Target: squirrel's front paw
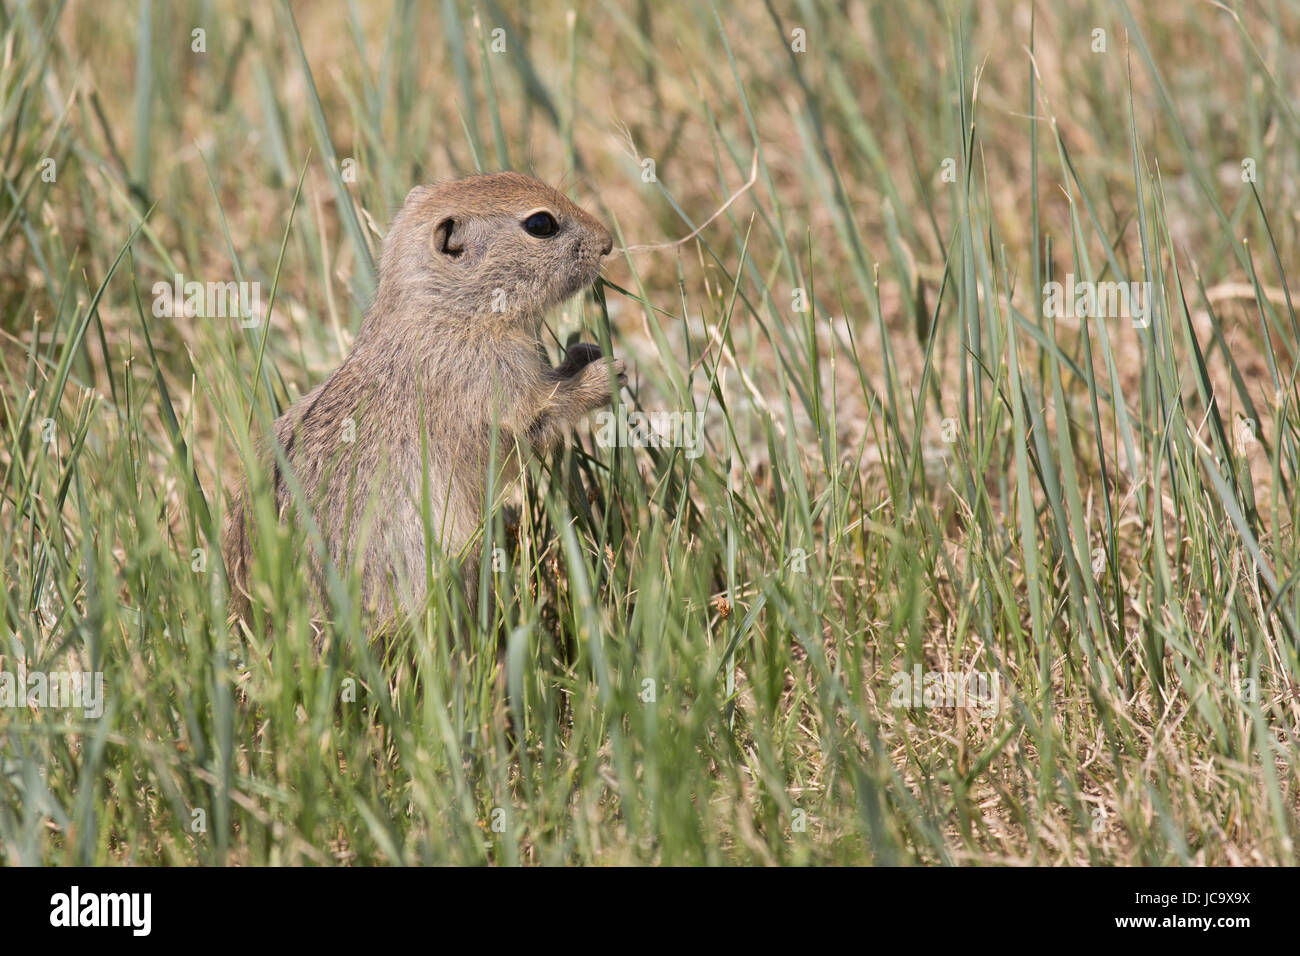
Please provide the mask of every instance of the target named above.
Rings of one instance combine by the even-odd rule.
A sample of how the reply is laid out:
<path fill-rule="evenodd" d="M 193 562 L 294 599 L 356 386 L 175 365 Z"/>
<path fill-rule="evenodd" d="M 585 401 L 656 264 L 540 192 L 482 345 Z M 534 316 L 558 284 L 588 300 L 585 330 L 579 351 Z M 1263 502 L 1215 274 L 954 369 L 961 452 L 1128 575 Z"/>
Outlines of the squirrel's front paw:
<path fill-rule="evenodd" d="M 626 386 L 628 381 L 625 362 L 621 359 L 610 359 L 611 371 L 617 383 L 620 388 Z"/>
<path fill-rule="evenodd" d="M 604 361 L 594 361 L 586 365 L 580 373 L 579 388 L 587 398 L 591 409 L 613 402 L 618 388 L 626 384 L 627 380 L 624 361 L 620 359 L 608 359 Z M 611 378 L 616 383 L 616 387 L 611 384 Z"/>

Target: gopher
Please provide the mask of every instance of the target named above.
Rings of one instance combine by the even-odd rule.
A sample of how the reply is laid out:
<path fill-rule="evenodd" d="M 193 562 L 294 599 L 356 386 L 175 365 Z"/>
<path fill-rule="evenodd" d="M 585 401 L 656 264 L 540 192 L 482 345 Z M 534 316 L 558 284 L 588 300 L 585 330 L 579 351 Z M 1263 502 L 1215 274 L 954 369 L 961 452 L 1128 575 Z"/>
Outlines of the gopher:
<path fill-rule="evenodd" d="M 506 171 L 413 188 L 384 238 L 378 289 L 349 355 L 329 378 L 296 401 L 273 425 L 274 444 L 265 454 L 281 518 L 296 497 L 280 462 L 286 462 L 323 538 L 329 558 L 341 569 L 359 564 L 363 605 L 375 619 L 389 619 L 418 608 L 426 595 L 426 537 L 422 509 L 426 463 L 433 539 L 447 556 L 461 556 L 476 567 L 477 550 L 468 547 L 482 523 L 490 459 L 500 466 L 497 490 L 516 479 L 521 455 L 541 453 L 562 439 L 585 415 L 610 403 L 625 380 L 623 362 L 604 358 L 598 345 L 571 345 L 559 367 L 551 367 L 540 339 L 543 314 L 591 285 L 613 244 L 610 231 L 558 191 L 529 176 Z M 222 536 L 234 615 L 249 620 L 248 570 L 252 554 L 246 480 L 237 492 Z M 313 559 L 312 575 L 319 589 L 322 571 Z"/>

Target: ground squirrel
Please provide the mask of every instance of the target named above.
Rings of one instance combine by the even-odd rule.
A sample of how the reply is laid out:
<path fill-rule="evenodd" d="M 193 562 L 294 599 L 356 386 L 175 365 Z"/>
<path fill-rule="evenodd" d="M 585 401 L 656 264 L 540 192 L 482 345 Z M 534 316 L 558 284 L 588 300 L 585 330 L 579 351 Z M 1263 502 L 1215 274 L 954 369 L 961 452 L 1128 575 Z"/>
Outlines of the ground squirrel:
<path fill-rule="evenodd" d="M 383 244 L 379 286 L 349 356 L 332 376 L 294 403 L 274 424 L 274 436 L 311 508 L 331 559 L 343 570 L 359 563 L 365 606 L 380 619 L 416 608 L 424 597 L 426 574 L 421 423 L 426 433 L 433 534 L 447 556 L 463 552 L 481 524 L 494 418 L 499 438 L 496 458 L 508 483 L 514 477 L 519 450 L 539 452 L 559 441 L 583 416 L 612 401 L 624 376 L 622 361 L 603 361 L 599 346 L 583 343 L 571 346 L 559 368 L 551 367 L 539 338 L 543 314 L 593 283 L 613 241 L 606 228 L 556 190 L 528 176 L 508 172 L 413 188 L 395 217 Z M 247 574 L 253 550 L 242 484 L 224 530 L 223 548 L 235 614 L 248 620 Z M 267 453 L 280 515 L 295 498 L 274 454 Z"/>

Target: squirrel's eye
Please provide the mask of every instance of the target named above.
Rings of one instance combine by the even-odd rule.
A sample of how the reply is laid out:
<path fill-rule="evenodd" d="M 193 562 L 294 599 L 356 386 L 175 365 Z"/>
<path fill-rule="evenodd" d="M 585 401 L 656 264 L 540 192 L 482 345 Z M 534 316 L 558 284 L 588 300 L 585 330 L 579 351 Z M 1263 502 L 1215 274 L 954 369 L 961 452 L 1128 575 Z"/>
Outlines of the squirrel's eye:
<path fill-rule="evenodd" d="M 554 235 L 558 230 L 558 225 L 553 216 L 546 212 L 536 212 L 527 217 L 522 224 L 526 232 L 535 237 L 544 238 Z"/>

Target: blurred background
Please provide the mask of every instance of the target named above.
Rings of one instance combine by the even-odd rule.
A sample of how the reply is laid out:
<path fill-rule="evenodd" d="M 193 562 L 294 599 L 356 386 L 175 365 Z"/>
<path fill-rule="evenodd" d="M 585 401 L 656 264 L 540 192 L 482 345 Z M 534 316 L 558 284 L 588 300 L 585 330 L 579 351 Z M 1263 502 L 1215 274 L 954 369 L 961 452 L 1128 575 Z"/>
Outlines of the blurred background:
<path fill-rule="evenodd" d="M 997 226 L 998 248 L 1017 280 L 1010 294 L 1029 312 L 1037 299 L 1030 253 L 1051 236 L 1057 273 L 1072 271 L 1073 243 L 1102 269 L 1109 249 L 1129 278 L 1141 270 L 1133 151 L 1136 146 L 1146 201 L 1158 189 L 1170 245 L 1213 284 L 1251 281 L 1240 246 L 1244 239 L 1293 262 L 1296 230 L 1295 70 L 1291 56 L 1297 12 L 1289 3 L 1245 4 L 1236 13 L 1208 4 L 846 3 L 708 4 L 471 5 L 448 2 L 386 4 L 40 3 L 7 7 L 7 227 L 3 235 L 5 331 L 22 338 L 33 312 L 51 315 L 71 278 L 88 298 L 146 209 L 154 208 L 134 253 L 140 289 L 179 271 L 200 281 L 227 281 L 238 271 L 270 288 L 292 208 L 297 220 L 276 289 L 281 315 L 266 349 L 291 378 L 323 372 L 337 361 L 367 304 L 386 221 L 412 185 L 486 170 L 517 168 L 561 186 L 617 228 L 623 243 L 640 246 L 684 237 L 744 183 L 757 150 L 760 181 L 698 244 L 635 256 L 636 281 L 659 302 L 683 281 L 723 294 L 712 256 L 735 260 L 748 234 L 750 266 L 787 313 L 792 288 L 817 288 L 822 319 L 860 323 L 862 366 L 882 376 L 879 324 L 901 333 L 917 326 L 919 282 L 932 309 L 961 215 L 971 206 Z M 97 310 L 109 354 L 92 349 L 77 369 L 102 387 L 135 320 L 126 283 L 113 283 Z M 165 374 L 187 375 L 186 349 L 232 329 L 176 322 L 155 331 Z M 637 340 L 640 308 L 619 302 L 619 332 Z M 893 343 L 913 374 L 921 356 L 913 334 Z M 626 261 L 614 261 L 606 274 L 625 288 L 635 280 Z M 1242 178 L 1246 159 L 1260 188 L 1257 199 Z M 939 343 L 940 360 L 954 357 L 951 341 Z"/>

